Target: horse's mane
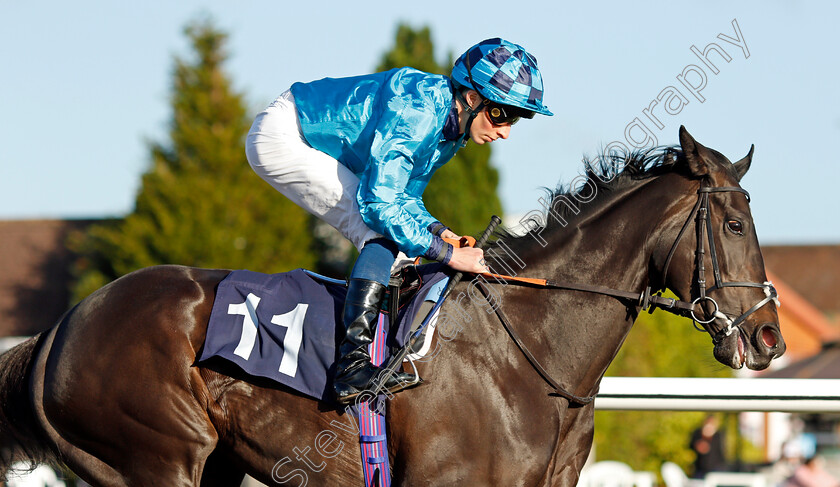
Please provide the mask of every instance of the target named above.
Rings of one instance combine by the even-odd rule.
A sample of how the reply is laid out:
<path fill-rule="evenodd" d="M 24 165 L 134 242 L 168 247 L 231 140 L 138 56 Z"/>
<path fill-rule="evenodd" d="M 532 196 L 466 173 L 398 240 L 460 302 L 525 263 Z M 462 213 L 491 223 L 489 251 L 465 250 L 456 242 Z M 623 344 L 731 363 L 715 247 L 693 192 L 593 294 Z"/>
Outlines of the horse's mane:
<path fill-rule="evenodd" d="M 516 245 L 520 242 L 535 242 L 527 233 L 544 228 L 547 232 L 560 225 L 555 216 L 567 221 L 581 218 L 600 207 L 612 193 L 634 187 L 646 181 L 667 173 L 678 172 L 685 165 L 678 163 L 683 161 L 684 155 L 678 146 L 663 146 L 629 152 L 615 150 L 604 153 L 594 158 L 583 157 L 585 182 L 574 186 L 570 183 L 560 184 L 553 190 L 544 187 L 546 193 L 545 202 L 549 204 L 560 199 L 577 203 L 574 208 L 566 204 L 553 205 L 553 216 L 544 208 L 540 211 L 532 211 L 510 228 L 520 227 L 520 231 L 505 229 L 498 230 L 497 236 L 508 244 Z M 597 194 L 592 198 L 593 184 Z M 580 175 L 575 181 L 581 180 Z M 578 203 L 586 200 L 585 204 Z"/>

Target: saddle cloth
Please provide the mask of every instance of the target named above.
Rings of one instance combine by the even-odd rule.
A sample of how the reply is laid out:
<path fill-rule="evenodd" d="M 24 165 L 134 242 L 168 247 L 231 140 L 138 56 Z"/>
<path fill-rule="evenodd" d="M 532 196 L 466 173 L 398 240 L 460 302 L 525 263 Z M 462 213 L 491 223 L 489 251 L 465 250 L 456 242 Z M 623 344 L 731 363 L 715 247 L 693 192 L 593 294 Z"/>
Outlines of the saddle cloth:
<path fill-rule="evenodd" d="M 343 283 L 300 269 L 284 273 L 265 274 L 244 270 L 233 271 L 219 283 L 199 363 L 214 357 L 220 357 L 235 364 L 249 375 L 271 379 L 315 399 L 331 401 L 333 368 L 337 358 L 337 349 L 344 332 L 341 316 L 347 289 Z M 398 310 L 398 326 L 392 330 L 388 328 L 384 360 L 389 360 L 391 353 L 405 345 L 413 321 L 425 300 L 437 301 L 447 277 L 439 263 L 416 267 L 421 287 L 413 299 Z M 379 320 L 380 327 L 390 328 L 388 317 Z"/>

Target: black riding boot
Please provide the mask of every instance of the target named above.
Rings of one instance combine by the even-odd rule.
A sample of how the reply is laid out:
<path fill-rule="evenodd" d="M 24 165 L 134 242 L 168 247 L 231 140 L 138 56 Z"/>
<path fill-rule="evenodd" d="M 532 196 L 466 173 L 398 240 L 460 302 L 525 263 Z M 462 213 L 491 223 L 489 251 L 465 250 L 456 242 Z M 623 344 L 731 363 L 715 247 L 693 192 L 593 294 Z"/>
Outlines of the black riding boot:
<path fill-rule="evenodd" d="M 350 279 L 343 314 L 343 322 L 346 329 L 345 337 L 339 346 L 339 354 L 334 381 L 334 388 L 337 401 L 343 404 L 351 403 L 358 395 L 370 387 L 375 378 L 378 386 L 384 379 L 384 385 L 380 388 L 392 393 L 414 385 L 417 379 L 415 375 L 396 371 L 387 378 L 376 377 L 383 369 L 372 364 L 367 346 L 373 341 L 378 314 L 387 288 L 379 282 L 362 279 Z"/>

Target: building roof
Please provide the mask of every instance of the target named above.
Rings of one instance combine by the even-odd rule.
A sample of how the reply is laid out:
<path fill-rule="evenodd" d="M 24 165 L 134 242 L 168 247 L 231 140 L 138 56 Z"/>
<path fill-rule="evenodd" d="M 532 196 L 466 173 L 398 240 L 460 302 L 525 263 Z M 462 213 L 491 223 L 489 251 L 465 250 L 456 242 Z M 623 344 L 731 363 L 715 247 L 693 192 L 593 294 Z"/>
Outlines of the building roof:
<path fill-rule="evenodd" d="M 840 342 L 835 341 L 825 343 L 819 353 L 793 363 L 787 366 L 762 375 L 762 377 L 773 378 L 802 378 L 825 379 L 835 379 L 840 378 Z"/>
<path fill-rule="evenodd" d="M 784 363 L 801 359 L 815 354 L 819 352 L 824 343 L 840 338 L 837 327 L 833 326 L 826 318 L 824 314 L 772 272 L 768 268 L 767 275 L 769 280 L 773 282 L 777 290 L 781 306 L 778 309 L 779 323 L 781 331 L 787 347 Z"/>
<path fill-rule="evenodd" d="M 837 323 L 840 319 L 840 245 L 787 245 L 785 246 L 762 246 L 762 252 L 766 268 L 772 271 L 777 277 L 823 313 L 833 322 Z"/>
<path fill-rule="evenodd" d="M 70 272 L 73 256 L 64 244 L 70 231 L 81 229 L 91 224 L 91 220 L 27 220 L 23 221 L 0 221 L 0 299 L 0 336 L 10 336 L 31 335 L 51 327 L 70 305 L 68 287 L 71 281 Z"/>

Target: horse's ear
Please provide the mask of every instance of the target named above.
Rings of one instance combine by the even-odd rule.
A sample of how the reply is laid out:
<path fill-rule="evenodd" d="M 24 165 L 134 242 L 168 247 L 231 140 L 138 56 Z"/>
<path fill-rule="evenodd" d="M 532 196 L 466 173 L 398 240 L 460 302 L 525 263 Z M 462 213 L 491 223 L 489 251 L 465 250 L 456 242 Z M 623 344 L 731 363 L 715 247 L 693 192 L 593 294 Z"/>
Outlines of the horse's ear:
<path fill-rule="evenodd" d="M 752 144 L 748 154 L 743 158 L 733 164 L 736 174 L 737 180 L 740 182 L 742 178 L 746 173 L 751 165 L 751 161 L 753 156 L 754 148 L 754 144 Z"/>
<path fill-rule="evenodd" d="M 679 133 L 680 144 L 686 159 L 690 171 L 693 176 L 698 177 L 709 176 L 714 170 L 716 158 L 712 151 L 695 140 L 688 132 L 684 126 L 680 126 Z"/>

